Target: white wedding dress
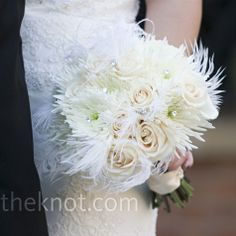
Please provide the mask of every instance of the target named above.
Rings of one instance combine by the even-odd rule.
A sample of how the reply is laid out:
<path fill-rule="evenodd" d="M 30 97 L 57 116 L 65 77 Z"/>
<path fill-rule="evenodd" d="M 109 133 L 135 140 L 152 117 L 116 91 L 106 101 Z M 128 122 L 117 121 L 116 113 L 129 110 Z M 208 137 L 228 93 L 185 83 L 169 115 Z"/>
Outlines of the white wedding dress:
<path fill-rule="evenodd" d="M 29 92 L 32 111 L 37 113 L 37 109 L 40 109 L 40 103 L 47 98 L 47 93 L 53 88 L 54 78 L 64 73 L 66 63 L 72 63 L 75 58 L 76 52 L 81 53 L 81 46 L 89 50 L 95 50 L 98 44 L 97 39 L 97 34 L 105 34 L 104 28 L 120 22 L 123 24 L 133 24 L 136 16 L 139 5 L 138 0 L 28 0 L 26 4 L 26 10 L 21 32 L 23 43 L 23 50 L 27 83 Z M 87 192 L 82 189 L 80 176 L 75 175 L 71 177 L 65 176 L 54 182 L 49 180 L 45 170 L 49 169 L 56 164 L 46 155 L 47 151 L 53 148 L 47 139 L 47 135 L 42 133 L 41 136 L 35 135 L 35 159 L 41 180 L 50 236 L 155 236 L 155 232 L 157 215 L 157 210 L 152 210 L 152 194 L 146 184 L 134 188 L 124 193 L 108 195 L 104 192 Z M 37 128 L 33 122 L 34 134 Z M 109 35 L 103 35 L 104 37 L 109 39 Z"/>

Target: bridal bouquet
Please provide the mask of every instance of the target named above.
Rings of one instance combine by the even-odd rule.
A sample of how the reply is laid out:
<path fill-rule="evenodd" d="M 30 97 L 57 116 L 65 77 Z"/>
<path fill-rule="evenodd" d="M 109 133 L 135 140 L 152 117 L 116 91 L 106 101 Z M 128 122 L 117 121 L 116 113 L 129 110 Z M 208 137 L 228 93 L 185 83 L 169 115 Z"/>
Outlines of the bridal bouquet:
<path fill-rule="evenodd" d="M 110 56 L 105 57 L 97 54 L 92 54 L 83 59 L 78 59 L 78 64 L 69 70 L 65 75 L 58 78 L 54 96 L 55 132 L 54 137 L 60 149 L 61 162 L 66 168 L 65 173 L 71 175 L 80 173 L 90 189 L 100 186 L 110 191 L 124 191 L 132 187 L 143 183 L 154 173 L 162 174 L 166 171 L 169 162 L 176 151 L 182 153 L 197 147 L 191 142 L 192 138 L 204 141 L 202 137 L 204 131 L 213 127 L 210 121 L 216 119 L 218 115 L 218 106 L 220 102 L 217 89 L 221 82 L 221 71 L 211 77 L 213 70 L 213 62 L 208 57 L 208 51 L 196 45 L 192 55 L 186 56 L 186 46 L 175 47 L 168 44 L 167 40 L 156 40 L 153 36 L 146 35 L 142 37 L 137 37 L 130 43 L 123 41 L 115 48 L 110 49 Z"/>

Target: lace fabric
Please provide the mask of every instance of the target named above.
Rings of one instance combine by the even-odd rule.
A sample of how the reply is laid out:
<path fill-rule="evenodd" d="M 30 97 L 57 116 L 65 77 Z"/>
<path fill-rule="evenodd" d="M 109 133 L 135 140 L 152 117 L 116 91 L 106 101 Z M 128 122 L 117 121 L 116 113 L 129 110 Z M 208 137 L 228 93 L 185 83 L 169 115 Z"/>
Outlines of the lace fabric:
<path fill-rule="evenodd" d="M 96 18 L 97 20 L 102 19 L 106 19 L 110 21 L 114 20 L 117 21 L 125 19 L 128 22 L 132 22 L 136 16 L 139 6 L 139 2 L 135 0 L 120 0 L 116 1 L 106 0 L 95 0 L 97 1 L 91 0 L 27 0 L 27 5 L 34 7 L 38 7 L 42 6 L 52 10 L 60 11 L 66 14 L 74 15 L 87 18 Z"/>

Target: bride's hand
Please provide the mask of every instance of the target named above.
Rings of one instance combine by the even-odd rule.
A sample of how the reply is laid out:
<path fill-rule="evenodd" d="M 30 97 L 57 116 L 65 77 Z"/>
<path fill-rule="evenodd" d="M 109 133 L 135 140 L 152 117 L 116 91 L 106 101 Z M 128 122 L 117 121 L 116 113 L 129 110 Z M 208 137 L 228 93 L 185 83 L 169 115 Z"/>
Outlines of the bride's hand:
<path fill-rule="evenodd" d="M 191 152 L 189 151 L 188 151 L 184 154 L 186 155 L 181 155 L 178 151 L 179 156 L 175 155 L 173 158 L 173 159 L 170 163 L 168 169 L 170 171 L 176 170 L 180 167 L 184 168 L 182 169 L 190 168 L 193 164 L 194 160 L 193 162 L 193 156 Z"/>
<path fill-rule="evenodd" d="M 191 152 L 189 151 L 186 152 L 185 155 L 181 155 L 177 150 L 178 157 L 177 155 L 173 156 L 173 158 L 169 165 L 168 170 L 167 172 L 161 175 L 159 174 L 153 175 L 149 178 L 148 183 L 149 188 L 153 191 L 162 195 L 164 195 L 172 192 L 176 190 L 181 184 L 181 180 L 184 176 L 184 174 L 183 169 L 190 168 L 193 164 L 193 157 Z"/>

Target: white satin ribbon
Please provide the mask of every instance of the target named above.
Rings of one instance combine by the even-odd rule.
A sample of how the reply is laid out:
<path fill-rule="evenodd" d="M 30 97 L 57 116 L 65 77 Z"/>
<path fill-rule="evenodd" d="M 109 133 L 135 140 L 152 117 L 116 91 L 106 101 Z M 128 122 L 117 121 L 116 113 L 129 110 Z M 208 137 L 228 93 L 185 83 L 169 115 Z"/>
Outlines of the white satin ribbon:
<path fill-rule="evenodd" d="M 148 183 L 150 189 L 155 192 L 162 195 L 170 193 L 177 189 L 180 185 L 181 184 L 181 180 L 184 176 L 183 170 L 180 166 L 177 170 L 167 172 L 161 175 L 153 175 L 149 178 Z"/>

